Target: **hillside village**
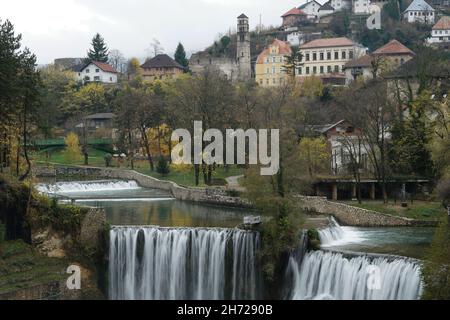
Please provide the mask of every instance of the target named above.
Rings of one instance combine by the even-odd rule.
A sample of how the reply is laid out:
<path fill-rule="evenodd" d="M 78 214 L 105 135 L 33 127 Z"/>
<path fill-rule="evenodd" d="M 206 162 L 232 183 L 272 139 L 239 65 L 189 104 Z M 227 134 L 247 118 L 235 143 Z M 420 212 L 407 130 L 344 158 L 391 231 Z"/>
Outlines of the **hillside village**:
<path fill-rule="evenodd" d="M 144 57 L 125 57 L 116 41 L 102 36 L 91 21 L 83 57 L 60 57 L 43 66 L 20 35 L 21 22 L 0 19 L 0 299 L 203 300 L 329 300 L 450 300 L 450 0 L 302 0 L 291 9 L 279 1 L 269 5 L 277 12 L 278 24 L 267 26 L 261 16 L 249 15 L 236 5 L 228 32 L 221 33 L 199 52 L 185 46 L 187 39 L 179 39 L 177 47 L 165 50 L 155 37 Z M 178 28 L 187 28 L 166 10 L 173 2 L 151 12 Z M 382 276 L 381 289 L 364 285 L 372 267 Z M 63 26 L 58 31 L 71 41 L 76 37 Z M 197 11 L 181 12 L 194 25 Z M 126 36 L 134 42 L 148 31 Z M 150 20 L 134 22 L 137 29 Z M 107 15 L 98 15 L 106 25 Z M 101 6 L 91 12 L 107 11 Z M 211 8 L 221 8 L 211 0 Z M 176 28 L 171 40 L 180 34 Z"/>

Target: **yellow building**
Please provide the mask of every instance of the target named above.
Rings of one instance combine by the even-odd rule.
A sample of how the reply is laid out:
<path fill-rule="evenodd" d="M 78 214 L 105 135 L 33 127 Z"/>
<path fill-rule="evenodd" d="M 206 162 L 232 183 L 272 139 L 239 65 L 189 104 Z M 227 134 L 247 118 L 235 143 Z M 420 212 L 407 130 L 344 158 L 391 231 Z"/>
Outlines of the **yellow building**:
<path fill-rule="evenodd" d="M 285 71 L 286 57 L 292 53 L 289 43 L 276 39 L 258 56 L 255 70 L 256 78 L 256 82 L 260 85 L 264 87 L 278 86 L 286 82 L 288 78 L 288 76 Z"/>

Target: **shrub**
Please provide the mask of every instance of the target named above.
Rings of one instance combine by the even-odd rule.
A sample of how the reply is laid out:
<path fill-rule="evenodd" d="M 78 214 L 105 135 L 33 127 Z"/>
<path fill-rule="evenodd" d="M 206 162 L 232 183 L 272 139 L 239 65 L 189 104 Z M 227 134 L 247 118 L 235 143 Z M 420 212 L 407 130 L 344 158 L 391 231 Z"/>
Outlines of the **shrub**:
<path fill-rule="evenodd" d="M 438 194 L 439 199 L 441 199 L 445 208 L 449 208 L 447 207 L 450 206 L 450 179 L 447 179 L 440 182 L 437 188 Z"/>
<path fill-rule="evenodd" d="M 108 167 L 110 167 L 112 163 L 113 156 L 111 154 L 107 153 L 104 157 L 105 162 L 105 166 Z"/>
<path fill-rule="evenodd" d="M 158 173 L 164 176 L 170 173 L 170 169 L 167 161 L 165 157 L 161 156 L 160 156 L 158 161 L 156 169 L 157 173 Z"/>

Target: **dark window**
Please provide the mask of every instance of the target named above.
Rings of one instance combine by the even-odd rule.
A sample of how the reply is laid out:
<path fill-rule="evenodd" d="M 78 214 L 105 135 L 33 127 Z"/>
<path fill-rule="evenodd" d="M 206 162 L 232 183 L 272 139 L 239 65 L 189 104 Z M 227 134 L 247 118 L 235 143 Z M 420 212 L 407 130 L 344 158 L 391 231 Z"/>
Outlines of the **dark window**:
<path fill-rule="evenodd" d="M 336 51 L 334 54 L 334 59 L 337 60 L 339 59 L 339 52 Z"/>
<path fill-rule="evenodd" d="M 320 54 L 320 60 L 324 60 L 324 54 L 322 51 Z"/>
<path fill-rule="evenodd" d="M 313 74 L 316 74 L 317 72 L 317 67 L 314 66 L 313 69 Z"/>
<path fill-rule="evenodd" d="M 317 53 L 313 53 L 313 61 L 316 61 L 317 59 Z"/>
<path fill-rule="evenodd" d="M 346 59 L 346 51 L 342 51 L 342 59 Z"/>
<path fill-rule="evenodd" d="M 320 73 L 323 74 L 324 72 L 324 67 L 322 66 L 320 66 Z"/>
<path fill-rule="evenodd" d="M 310 67 L 306 67 L 306 74 L 310 74 Z"/>
<path fill-rule="evenodd" d="M 331 60 L 331 52 L 327 52 L 327 60 Z"/>
<path fill-rule="evenodd" d="M 306 61 L 310 61 L 310 54 L 308 54 L 310 53 L 306 54 L 305 59 Z"/>

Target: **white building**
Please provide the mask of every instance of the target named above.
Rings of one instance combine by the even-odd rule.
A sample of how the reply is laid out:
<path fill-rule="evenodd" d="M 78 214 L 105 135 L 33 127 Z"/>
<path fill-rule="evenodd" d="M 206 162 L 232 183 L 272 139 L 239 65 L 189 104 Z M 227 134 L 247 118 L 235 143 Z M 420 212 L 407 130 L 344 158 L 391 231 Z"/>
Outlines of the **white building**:
<path fill-rule="evenodd" d="M 329 1 L 325 3 L 319 8 L 319 12 L 318 13 L 319 17 L 321 17 L 329 15 L 334 13 L 335 11 L 335 10 L 331 5 L 331 0 L 329 0 Z"/>
<path fill-rule="evenodd" d="M 433 26 L 430 39 L 429 37 L 428 39 L 428 43 L 432 44 L 450 42 L 450 17 L 446 16 L 444 16 Z"/>
<path fill-rule="evenodd" d="M 411 23 L 418 22 L 431 24 L 435 22 L 435 9 L 431 7 L 428 3 L 423 0 L 414 0 L 410 5 L 405 11 L 403 15 L 405 21 Z"/>
<path fill-rule="evenodd" d="M 370 7 L 371 1 L 369 0 L 353 0 L 352 9 L 354 14 L 369 14 L 370 12 Z"/>
<path fill-rule="evenodd" d="M 113 84 L 117 83 L 118 79 L 118 72 L 110 65 L 103 62 L 93 61 L 80 67 L 75 70 L 76 74 L 76 79 L 84 83 L 95 82 L 107 84 Z"/>
<path fill-rule="evenodd" d="M 314 0 L 307 0 L 307 2 L 299 7 L 299 9 L 306 13 L 309 20 L 310 19 L 316 19 L 319 15 L 319 10 L 322 5 L 316 1 Z"/>

